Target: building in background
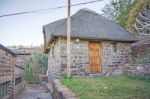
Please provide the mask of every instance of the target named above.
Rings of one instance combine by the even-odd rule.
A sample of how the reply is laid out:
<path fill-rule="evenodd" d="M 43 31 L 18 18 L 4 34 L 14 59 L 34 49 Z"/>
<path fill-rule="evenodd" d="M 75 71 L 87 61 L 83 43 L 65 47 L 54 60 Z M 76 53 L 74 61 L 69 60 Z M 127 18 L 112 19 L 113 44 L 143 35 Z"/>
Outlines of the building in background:
<path fill-rule="evenodd" d="M 38 73 L 38 75 L 41 74 L 46 75 L 47 69 L 47 59 L 48 61 L 47 57 L 49 57 L 44 53 L 44 49 L 42 45 L 40 46 L 24 46 L 18 45 L 20 46 L 10 46 L 6 47 L 8 48 L 17 55 L 16 60 L 16 65 L 20 67 L 24 68 L 25 72 L 25 76 L 24 76 L 27 83 L 29 83 L 38 82 L 36 78 Z"/>
<path fill-rule="evenodd" d="M 43 49 L 43 45 L 39 46 L 27 46 L 17 45 L 19 46 L 15 45 L 10 46 L 6 47 L 16 54 L 20 56 L 23 55 L 30 55 L 35 52 L 43 52 L 44 50 Z"/>
<path fill-rule="evenodd" d="M 44 50 L 42 45 L 40 46 L 27 46 L 17 45 L 19 46 L 14 45 L 12 46 L 8 46 L 7 48 L 11 50 L 11 51 L 17 55 L 16 62 L 17 60 L 17 65 L 23 67 L 21 68 L 25 68 L 25 67 L 27 63 L 28 58 L 33 54 L 36 53 L 43 53 Z"/>

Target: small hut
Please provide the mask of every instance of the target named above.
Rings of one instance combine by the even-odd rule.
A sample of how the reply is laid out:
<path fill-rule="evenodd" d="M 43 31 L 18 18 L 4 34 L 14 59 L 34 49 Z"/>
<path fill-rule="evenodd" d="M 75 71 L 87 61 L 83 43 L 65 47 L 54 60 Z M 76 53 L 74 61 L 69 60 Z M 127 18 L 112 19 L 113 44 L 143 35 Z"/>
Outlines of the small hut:
<path fill-rule="evenodd" d="M 121 27 L 117 24 L 106 19 L 97 13 L 88 9 L 82 9 L 78 11 L 78 12 L 71 16 L 71 73 L 73 76 L 84 75 L 94 75 L 92 74 L 107 75 L 111 70 L 111 74 L 116 75 L 122 74 L 122 68 L 124 63 L 130 63 L 132 58 L 131 53 L 132 53 L 131 48 L 131 44 L 137 40 L 134 35 L 133 35 L 123 28 Z M 60 78 L 61 76 L 66 74 L 67 60 L 67 49 L 66 51 L 67 42 L 66 38 L 67 32 L 66 34 L 67 28 L 67 19 L 65 18 L 43 26 L 43 30 L 45 45 L 45 52 L 49 54 L 48 67 L 48 72 L 50 77 L 55 78 Z"/>

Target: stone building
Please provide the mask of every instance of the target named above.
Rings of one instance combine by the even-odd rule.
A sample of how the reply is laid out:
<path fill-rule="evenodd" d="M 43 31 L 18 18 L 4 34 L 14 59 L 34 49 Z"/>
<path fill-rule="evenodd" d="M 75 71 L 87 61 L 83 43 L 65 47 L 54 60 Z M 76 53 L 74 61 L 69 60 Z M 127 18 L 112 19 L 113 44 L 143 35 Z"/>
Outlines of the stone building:
<path fill-rule="evenodd" d="M 16 54 L 15 54 L 11 51 L 2 45 L 0 43 L 0 99 L 10 99 L 14 98 L 15 94 L 16 94 L 21 90 L 18 90 L 24 88 L 22 87 L 23 85 L 23 79 L 19 80 L 21 79 L 19 77 L 23 78 L 23 70 L 19 70 L 17 69 L 18 67 L 16 65 Z M 17 73 L 21 71 L 22 71 L 21 73 Z"/>
<path fill-rule="evenodd" d="M 16 55 L 6 48 L 4 46 L 0 45 L 0 97 L 2 98 L 6 98 L 6 99 L 13 96 L 14 87 L 13 87 L 14 85 L 14 81 L 13 83 L 14 79 L 14 74 L 15 62 L 14 58 Z"/>
<path fill-rule="evenodd" d="M 78 11 L 78 12 L 71 16 L 71 67 L 72 75 L 76 76 L 85 75 L 83 76 L 90 75 L 104 75 L 106 76 L 111 74 L 113 75 L 117 75 L 122 74 L 122 68 L 124 63 L 128 63 L 131 62 L 132 57 L 131 55 L 132 51 L 131 50 L 131 44 L 138 40 L 134 36 L 126 30 L 121 27 L 117 24 L 110 21 L 106 19 L 97 13 L 88 9 L 82 9 Z M 45 52 L 49 54 L 48 67 L 48 73 L 50 77 L 55 78 L 60 78 L 61 76 L 66 74 L 67 61 L 66 40 L 67 19 L 65 18 L 49 24 L 43 26 L 43 30 L 45 45 Z"/>

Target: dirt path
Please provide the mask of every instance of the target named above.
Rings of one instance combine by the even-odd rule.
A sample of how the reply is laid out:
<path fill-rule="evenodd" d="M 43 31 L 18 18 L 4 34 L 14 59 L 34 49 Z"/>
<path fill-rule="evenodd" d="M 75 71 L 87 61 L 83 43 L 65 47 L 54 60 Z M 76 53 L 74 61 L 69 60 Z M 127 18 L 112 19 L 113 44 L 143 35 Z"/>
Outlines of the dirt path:
<path fill-rule="evenodd" d="M 18 95 L 17 95 L 15 99 L 52 99 L 50 94 L 48 92 L 47 94 L 45 90 L 42 86 L 38 85 L 27 85 L 23 91 Z"/>

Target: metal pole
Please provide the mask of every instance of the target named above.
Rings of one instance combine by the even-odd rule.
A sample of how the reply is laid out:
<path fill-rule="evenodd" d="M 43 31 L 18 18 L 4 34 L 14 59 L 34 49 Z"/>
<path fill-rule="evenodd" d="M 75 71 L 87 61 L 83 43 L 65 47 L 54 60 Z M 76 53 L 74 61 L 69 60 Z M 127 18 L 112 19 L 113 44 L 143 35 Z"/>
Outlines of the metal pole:
<path fill-rule="evenodd" d="M 71 26 L 70 14 L 71 0 L 68 0 L 68 12 L 67 25 L 67 77 L 69 78 L 71 75 L 71 53 L 70 40 Z"/>

